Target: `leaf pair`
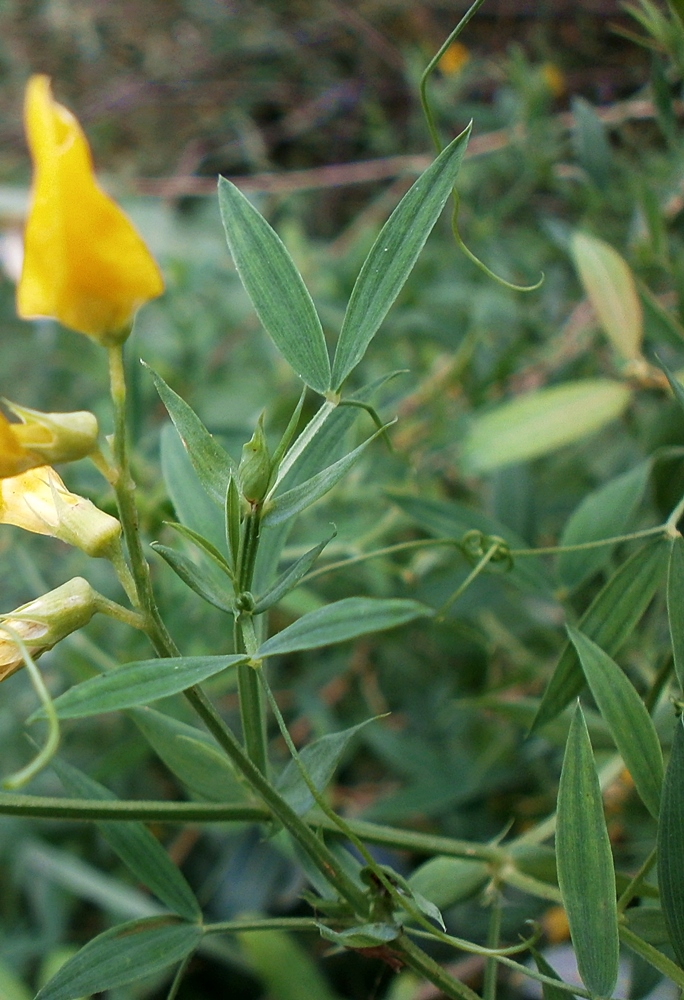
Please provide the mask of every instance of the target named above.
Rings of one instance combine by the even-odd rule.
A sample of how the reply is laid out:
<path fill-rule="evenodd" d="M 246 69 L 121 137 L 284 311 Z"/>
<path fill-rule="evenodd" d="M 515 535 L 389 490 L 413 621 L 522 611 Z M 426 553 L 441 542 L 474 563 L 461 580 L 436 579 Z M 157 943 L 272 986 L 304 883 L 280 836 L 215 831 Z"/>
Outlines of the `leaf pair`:
<path fill-rule="evenodd" d="M 388 311 L 403 286 L 452 190 L 464 155 L 470 132 L 470 127 L 452 141 L 413 185 L 394 211 L 375 242 L 356 281 L 344 319 L 333 363 L 331 367 L 323 329 L 310 296 L 287 250 L 275 232 L 237 187 L 222 177 L 219 182 L 219 202 L 228 244 L 242 282 L 264 327 L 286 360 L 307 385 L 323 395 L 338 391 L 347 377 L 360 361 Z"/>

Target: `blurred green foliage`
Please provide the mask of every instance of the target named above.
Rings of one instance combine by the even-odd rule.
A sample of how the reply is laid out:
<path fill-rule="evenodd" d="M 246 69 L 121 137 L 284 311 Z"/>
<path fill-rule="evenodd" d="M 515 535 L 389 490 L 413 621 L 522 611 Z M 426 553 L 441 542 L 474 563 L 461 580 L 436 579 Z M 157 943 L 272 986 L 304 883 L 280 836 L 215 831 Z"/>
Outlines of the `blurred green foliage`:
<path fill-rule="evenodd" d="M 460 73 L 438 77 L 432 91 L 441 131 L 450 137 L 473 115 L 477 134 L 505 128 L 502 148 L 467 160 L 460 176 L 461 230 L 469 246 L 498 273 L 515 282 L 546 278 L 540 290 L 525 296 L 495 284 L 457 252 L 444 217 L 353 380 L 353 389 L 391 370 L 403 370 L 380 394 L 382 416 L 399 415 L 391 453 L 379 443 L 330 496 L 299 522 L 285 552 L 295 556 L 338 528 L 325 557 L 337 559 L 431 533 L 392 501 L 392 491 L 477 507 L 533 546 L 555 545 L 571 513 L 587 494 L 656 453 L 648 485 L 627 530 L 662 522 L 684 492 L 680 458 L 665 449 L 684 446 L 684 418 L 660 383 L 638 383 L 626 412 L 595 434 L 538 459 L 477 477 L 463 473 L 458 446 L 475 414 L 518 393 L 582 377 L 623 378 L 623 362 L 592 320 L 570 258 L 569 234 L 580 227 L 617 248 L 650 291 L 645 313 L 646 353 L 656 351 L 675 370 L 684 366 L 682 183 L 681 76 L 665 50 L 654 53 L 650 85 L 645 51 L 612 36 L 572 49 L 554 24 L 516 25 L 521 44 L 510 46 L 509 21 L 483 21 L 473 25 L 476 46 Z M 4 139 L 0 170 L 9 184 L 27 176 L 19 122 L 20 91 L 29 68 L 52 73 L 58 95 L 78 111 L 105 169 L 130 175 L 244 173 L 423 151 L 428 145 L 416 106 L 416 76 L 450 25 L 448 6 L 369 3 L 360 15 L 335 3 L 270 4 L 189 2 L 105 5 L 7 0 L 0 9 Z M 389 717 L 361 731 L 330 794 L 337 807 L 362 818 L 485 841 L 512 825 L 517 834 L 553 810 L 569 717 L 526 739 L 537 702 L 564 642 L 560 599 L 578 616 L 633 545 L 620 548 L 568 600 L 555 583 L 553 558 L 537 567 L 551 581 L 545 594 L 519 588 L 501 571 L 482 575 L 439 626 L 415 626 L 346 646 L 283 657 L 272 680 L 298 744 L 389 711 Z M 160 473 L 159 434 L 165 416 L 140 356 L 192 405 L 235 458 L 265 406 L 268 438 L 278 441 L 301 387 L 262 332 L 229 260 L 215 198 L 131 199 L 127 206 L 164 268 L 168 292 L 140 314 L 129 353 L 137 477 L 145 535 L 169 541 L 173 511 Z M 144 916 L 149 903 L 90 825 L 2 817 L 0 826 L 0 995 L 23 1000 L 20 978 L 35 986 L 68 949 L 118 919 Z M 316 302 L 332 344 L 359 265 L 403 187 L 401 180 L 390 186 L 256 196 L 256 203 L 285 240 Z M 199 833 L 158 830 L 214 920 L 245 912 L 302 913 L 303 874 L 279 837 L 264 842 L 254 830 L 216 826 Z M 0 283 L 3 350 L 2 391 L 17 402 L 45 409 L 94 408 L 106 428 L 110 423 L 98 348 L 46 321 L 28 326 L 14 318 L 12 283 Z M 274 612 L 273 631 L 325 601 L 357 594 L 414 597 L 439 607 L 469 571 L 447 548 L 366 561 L 317 577 Z M 125 798 L 168 798 L 183 793 L 126 716 L 108 716 L 64 726 L 64 756 Z M 276 937 L 246 946 L 214 942 L 195 961 L 180 996 L 204 997 L 229 988 L 235 997 L 289 996 L 269 963 L 302 963 L 304 981 L 320 982 L 300 950 Z M 9 610 L 84 569 L 84 558 L 59 543 L 4 527 L 0 535 L 2 608 Z M 54 693 L 94 673 L 106 659 L 122 662 L 149 655 L 145 641 L 116 625 L 96 621 L 40 661 Z M 153 558 L 156 583 L 171 631 L 186 655 L 225 649 L 226 618 L 188 591 L 161 561 Z M 614 786 L 608 826 L 618 866 L 630 871 L 644 858 L 653 823 L 624 780 Z M 647 690 L 669 654 L 661 593 L 620 657 L 638 690 Z M 19 673 L 3 685 L 0 706 L 3 774 L 19 766 L 28 752 L 24 721 L 36 705 L 26 677 Z M 344 998 L 401 995 L 382 966 L 348 953 L 325 960 L 328 988 Z M 486 912 L 476 894 L 446 911 L 450 933 L 486 937 Z M 502 935 L 512 941 L 544 906 L 508 888 Z M 595 104 L 629 94 L 655 101 L 654 115 L 632 114 L 606 127 Z M 113 502 L 92 473 L 79 467 L 64 476 L 69 485 L 111 511 Z M 119 596 L 110 569 L 90 564 L 87 577 L 102 593 Z M 230 682 L 219 678 L 212 687 L 229 719 L 237 710 Z M 29 789 L 38 794 L 61 794 L 56 775 L 46 771 Z M 113 992 L 118 1000 L 154 995 L 158 982 Z M 600 720 L 587 714 L 596 749 L 611 745 Z M 391 865 L 407 874 L 421 859 L 391 852 Z M 15 191 L 0 190 L 11 236 Z M 578 78 L 572 127 L 560 114 Z M 173 699 L 163 709 L 189 722 L 186 706 Z M 274 733 L 272 757 L 286 762 L 286 749 Z M 666 744 L 672 713 L 656 714 Z M 354 444 L 368 430 L 361 417 L 351 435 Z M 321 955 L 321 942 L 303 938 L 309 954 Z"/>

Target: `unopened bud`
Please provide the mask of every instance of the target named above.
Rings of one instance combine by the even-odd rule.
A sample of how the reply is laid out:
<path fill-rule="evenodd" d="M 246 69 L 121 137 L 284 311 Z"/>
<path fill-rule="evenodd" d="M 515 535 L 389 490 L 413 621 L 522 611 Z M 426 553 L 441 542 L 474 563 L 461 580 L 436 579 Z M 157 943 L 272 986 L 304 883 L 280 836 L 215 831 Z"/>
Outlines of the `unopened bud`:
<path fill-rule="evenodd" d="M 86 625 L 98 609 L 100 597 L 85 579 L 77 577 L 48 593 L 6 615 L 0 615 L 0 623 L 6 622 L 13 632 L 21 638 L 28 651 L 34 659 L 51 648 L 62 639 Z M 10 632 L 0 628 L 0 682 L 21 667 L 24 663 L 23 657 Z"/>
<path fill-rule="evenodd" d="M 55 471 L 45 465 L 11 478 L 0 479 L 0 523 L 12 524 L 34 533 L 50 535 L 76 547 L 94 557 L 110 557 L 119 543 L 121 525 L 117 519 L 99 509 L 88 500 L 70 492 Z"/>
<path fill-rule="evenodd" d="M 10 430 L 22 450 L 33 459 L 32 466 L 75 461 L 88 456 L 96 449 L 99 431 L 96 416 L 88 411 L 80 411 L 64 413 L 45 413 L 33 410 L 5 400 L 5 405 L 23 422 L 9 425 Z"/>
<path fill-rule="evenodd" d="M 252 504 L 260 502 L 264 497 L 268 489 L 271 472 L 271 461 L 263 426 L 263 413 L 259 419 L 254 433 L 251 439 L 243 446 L 241 459 L 238 470 L 238 478 L 240 491 L 245 500 Z"/>

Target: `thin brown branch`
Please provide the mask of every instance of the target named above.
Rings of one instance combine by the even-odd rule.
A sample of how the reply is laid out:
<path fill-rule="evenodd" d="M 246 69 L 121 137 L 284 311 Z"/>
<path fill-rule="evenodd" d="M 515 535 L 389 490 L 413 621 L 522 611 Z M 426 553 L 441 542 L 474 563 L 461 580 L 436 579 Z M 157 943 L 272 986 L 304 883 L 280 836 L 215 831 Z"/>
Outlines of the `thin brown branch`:
<path fill-rule="evenodd" d="M 242 191 L 284 194 L 299 191 L 347 186 L 391 179 L 404 175 L 417 175 L 427 168 L 433 158 L 428 154 L 410 154 L 283 172 L 264 172 L 230 178 Z M 140 179 L 135 184 L 140 193 L 169 198 L 188 196 L 215 195 L 216 183 L 214 178 L 180 175 L 166 178 Z M 634 99 L 595 109 L 597 115 L 607 127 L 616 127 L 628 121 L 646 120 L 655 117 L 655 108 L 650 100 Z M 493 153 L 524 137 L 524 127 L 517 126 L 489 132 L 471 139 L 466 154 L 469 159 Z M 575 120 L 573 112 L 562 112 L 557 117 L 558 123 L 567 130 L 574 128 Z M 676 104 L 676 110 L 679 115 L 684 114 L 684 105 Z"/>

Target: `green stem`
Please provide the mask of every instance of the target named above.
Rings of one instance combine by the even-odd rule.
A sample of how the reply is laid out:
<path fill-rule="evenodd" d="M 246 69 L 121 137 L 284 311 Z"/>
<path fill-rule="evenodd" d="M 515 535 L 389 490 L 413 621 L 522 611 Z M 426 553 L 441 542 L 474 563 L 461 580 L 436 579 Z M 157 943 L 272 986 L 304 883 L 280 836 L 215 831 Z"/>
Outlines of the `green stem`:
<path fill-rule="evenodd" d="M 498 890 L 495 890 L 496 896 L 492 903 L 487 938 L 487 946 L 496 950 L 499 946 L 501 927 L 501 900 Z M 495 957 L 491 957 L 486 960 L 483 981 L 483 990 L 482 994 L 483 1000 L 496 1000 L 498 967 Z"/>
<path fill-rule="evenodd" d="M 667 523 L 650 528 L 635 532 L 570 546 L 555 546 L 525 549 L 511 549 L 509 554 L 515 558 L 520 557 L 535 556 L 587 550 L 649 537 L 667 532 Z"/>
<path fill-rule="evenodd" d="M 1 630 L 7 633 L 12 641 L 16 644 L 21 654 L 33 687 L 40 701 L 45 714 L 48 728 L 47 738 L 43 746 L 31 762 L 23 768 L 3 780 L 2 788 L 15 789 L 21 787 L 27 783 L 47 765 L 57 751 L 60 737 L 59 724 L 58 719 L 51 696 L 44 683 L 41 674 L 21 636 L 4 621 L 0 626 Z"/>
<path fill-rule="evenodd" d="M 69 821 L 100 820 L 129 822 L 135 820 L 163 823 L 197 823 L 218 822 L 255 823 L 266 822 L 271 819 L 271 811 L 261 805 L 245 805 L 214 803 L 177 802 L 134 800 L 89 800 L 0 793 L 0 815 L 20 815 Z"/>
<path fill-rule="evenodd" d="M 447 49 L 452 43 L 459 36 L 470 20 L 485 0 L 476 0 L 463 17 L 428 64 L 422 75 L 419 85 L 419 92 L 423 112 L 432 141 L 438 154 L 443 150 L 427 95 L 427 87 L 428 81 Z"/>
<path fill-rule="evenodd" d="M 135 501 L 135 484 L 131 476 L 128 449 L 126 418 L 126 388 L 122 344 L 108 347 L 110 389 L 114 412 L 114 430 L 113 452 L 116 470 L 114 486 L 124 538 L 128 552 L 137 599 L 136 603 L 147 620 L 146 632 L 160 656 L 176 655 L 177 650 L 159 615 L 151 583 L 149 566 L 145 558 L 139 530 L 138 516 Z"/>
<path fill-rule="evenodd" d="M 444 616 L 449 607 L 459 598 L 476 578 L 484 569 L 491 559 L 495 556 L 499 549 L 499 543 L 495 542 L 488 549 L 465 579 L 435 613 L 435 621 L 440 621 Z"/>
<path fill-rule="evenodd" d="M 192 687 L 185 692 L 186 697 L 229 758 L 244 775 L 252 788 L 270 810 L 274 818 L 281 822 L 302 847 L 330 883 L 350 904 L 359 915 L 366 918 L 368 905 L 365 893 L 347 874 L 322 841 L 294 811 L 272 786 L 258 767 L 249 757 L 233 734 L 227 727 L 199 687 Z"/>
<path fill-rule="evenodd" d="M 311 931 L 319 933 L 316 919 L 309 917 L 281 917 L 283 918 L 244 919 L 232 920 L 203 925 L 204 934 L 233 933 L 241 933 L 255 931 L 273 930 L 292 931 Z"/>
<path fill-rule="evenodd" d="M 102 595 L 98 594 L 96 600 L 97 610 L 116 620 L 128 625 L 133 628 L 141 630 L 146 630 L 147 624 L 145 617 L 139 612 L 124 607 L 106 598 Z"/>
<path fill-rule="evenodd" d="M 440 989 L 445 996 L 454 1000 L 479 1000 L 477 994 L 465 984 L 455 979 L 404 934 L 392 943 L 392 947 L 399 951 L 401 957 L 407 966 L 420 975 L 427 979 Z"/>
<path fill-rule="evenodd" d="M 623 924 L 619 928 L 619 932 L 622 942 L 675 983 L 680 989 L 684 989 L 684 970 L 655 947 L 646 942 Z"/>
<path fill-rule="evenodd" d="M 265 709 L 260 684 L 254 668 L 248 664 L 242 664 L 237 667 L 239 703 L 244 744 L 248 755 L 263 774 L 267 773 L 268 762 Z M 245 516 L 237 568 L 238 593 L 246 592 L 251 589 L 258 548 L 262 505 L 258 505 Z M 235 642 L 236 652 L 255 653 L 256 645 L 251 641 L 254 635 L 251 618 L 247 619 L 242 617 L 237 619 L 235 626 Z"/>
<path fill-rule="evenodd" d="M 618 900 L 617 905 L 618 913 L 622 914 L 637 893 L 643 881 L 655 864 L 657 857 L 657 849 L 654 847 L 642 864 L 637 872 L 628 884 Z"/>

